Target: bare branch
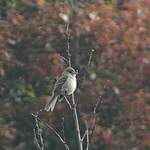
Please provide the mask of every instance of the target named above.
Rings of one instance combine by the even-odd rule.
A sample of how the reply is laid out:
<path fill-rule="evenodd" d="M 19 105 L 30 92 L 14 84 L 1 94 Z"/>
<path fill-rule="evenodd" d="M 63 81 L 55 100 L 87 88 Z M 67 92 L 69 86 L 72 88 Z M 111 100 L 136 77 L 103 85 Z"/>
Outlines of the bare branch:
<path fill-rule="evenodd" d="M 91 129 L 90 137 L 94 136 L 93 135 L 93 134 L 95 127 L 97 119 L 97 114 L 96 116 L 97 109 L 100 103 L 101 105 L 103 102 L 101 99 L 101 95 L 100 97 L 97 101 L 94 107 L 93 113 L 94 119 Z"/>
<path fill-rule="evenodd" d="M 36 142 L 37 148 L 39 150 L 44 150 L 44 141 L 42 135 L 42 131 L 39 125 L 38 114 L 39 113 L 35 114 L 32 114 L 32 116 L 33 116 L 35 120 L 35 125 L 37 127 L 33 129 L 35 142 Z"/>
<path fill-rule="evenodd" d="M 91 51 L 90 49 L 89 60 L 88 58 L 88 63 L 87 67 L 89 68 L 92 60 L 93 53 L 95 50 L 93 48 Z M 82 85 L 81 83 L 81 88 L 83 88 L 85 81 L 85 74 L 83 77 Z"/>
<path fill-rule="evenodd" d="M 83 141 L 85 138 L 87 134 L 87 130 L 86 129 L 83 135 L 81 140 Z"/>
<path fill-rule="evenodd" d="M 71 104 L 67 98 L 66 96 L 64 97 L 71 110 L 73 110 L 73 108 Z"/>
<path fill-rule="evenodd" d="M 41 150 L 40 144 L 39 144 L 36 133 L 36 129 L 34 128 L 33 130 L 34 138 L 37 148 L 37 150 Z"/>
<path fill-rule="evenodd" d="M 86 150 L 89 150 L 90 141 L 89 140 L 89 127 L 87 122 L 86 125 L 86 132 L 87 132 L 86 136 L 86 140 L 87 144 L 86 142 L 87 146 L 86 144 Z"/>
<path fill-rule="evenodd" d="M 72 94 L 72 98 L 73 108 L 73 116 L 75 124 L 77 137 L 78 137 L 79 147 L 80 150 L 83 150 L 83 143 L 81 137 L 80 129 L 78 116 L 77 113 L 76 102 L 75 104 L 74 94 Z"/>
<path fill-rule="evenodd" d="M 95 116 L 99 103 L 101 103 L 102 105 L 103 101 L 101 99 L 101 95 L 100 97 L 97 101 L 94 108 L 93 113 Z"/>
<path fill-rule="evenodd" d="M 86 150 L 89 150 L 89 143 L 90 145 L 89 138 L 89 126 L 86 120 L 85 122 L 86 130 L 85 131 L 82 138 L 82 143 L 84 140 L 86 136 Z"/>
<path fill-rule="evenodd" d="M 78 116 L 77 113 L 76 103 L 74 98 L 74 94 L 72 94 L 72 101 L 73 107 L 72 111 L 75 125 L 76 129 L 76 133 L 79 145 L 77 146 L 79 146 L 79 150 L 83 150 L 83 143 L 81 137 L 80 129 Z M 68 17 L 69 19 L 68 24 L 67 22 L 67 27 L 66 31 L 67 35 L 67 50 L 66 50 L 68 58 L 69 66 L 70 68 L 71 66 L 71 61 L 70 46 L 70 34 L 69 30 L 70 24 L 70 17 Z M 69 10 L 69 14 L 68 16 L 70 16 L 70 11 Z M 69 101 L 68 105 L 69 103 L 69 106 L 71 106 Z"/>
<path fill-rule="evenodd" d="M 41 119 L 40 120 L 39 116 L 37 116 L 37 120 L 38 120 L 42 123 L 50 130 L 53 132 L 64 145 L 66 149 L 66 150 L 70 150 L 69 146 L 66 144 L 66 142 L 56 130 L 47 123 Z"/>
<path fill-rule="evenodd" d="M 60 140 L 64 145 L 66 149 L 66 150 L 70 150 L 69 146 L 66 144 L 66 142 L 55 129 L 47 124 L 48 123 L 45 123 L 46 127 L 52 131 L 53 131 L 53 132 Z"/>
<path fill-rule="evenodd" d="M 70 12 L 69 10 L 68 19 L 66 32 L 67 36 L 67 50 L 66 50 L 68 58 L 68 64 L 70 68 L 71 66 L 71 60 L 70 47 L 70 33 L 69 29 L 70 25 Z"/>
<path fill-rule="evenodd" d="M 90 66 L 93 54 L 93 52 L 96 50 L 92 49 L 90 52 L 90 54 L 88 62 L 88 68 Z"/>
<path fill-rule="evenodd" d="M 64 58 L 66 57 L 60 56 L 62 59 L 68 63 L 69 63 L 68 60 L 69 59 Z"/>

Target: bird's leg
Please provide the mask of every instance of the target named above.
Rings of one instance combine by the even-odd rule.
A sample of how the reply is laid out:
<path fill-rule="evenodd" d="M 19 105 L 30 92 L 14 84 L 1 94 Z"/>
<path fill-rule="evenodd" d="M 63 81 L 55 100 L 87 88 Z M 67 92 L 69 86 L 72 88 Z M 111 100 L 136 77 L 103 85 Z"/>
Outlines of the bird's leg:
<path fill-rule="evenodd" d="M 64 96 L 62 95 L 60 95 L 59 98 L 59 102 L 61 102 L 63 100 Z"/>
<path fill-rule="evenodd" d="M 76 108 L 77 105 L 75 104 L 73 104 L 73 109 Z"/>
<path fill-rule="evenodd" d="M 71 110 L 73 110 L 73 108 L 71 104 L 65 95 L 64 97 Z"/>

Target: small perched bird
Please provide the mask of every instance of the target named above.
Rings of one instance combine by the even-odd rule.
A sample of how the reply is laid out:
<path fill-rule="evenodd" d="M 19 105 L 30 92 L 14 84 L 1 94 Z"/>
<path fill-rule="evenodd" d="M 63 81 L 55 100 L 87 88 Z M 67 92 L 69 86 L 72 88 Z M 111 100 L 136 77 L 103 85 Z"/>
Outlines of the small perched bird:
<path fill-rule="evenodd" d="M 55 106 L 58 101 L 60 101 L 66 96 L 73 94 L 74 90 L 75 91 L 77 83 L 76 80 L 76 74 L 78 74 L 77 70 L 76 72 L 72 67 L 67 67 L 64 71 L 61 76 L 56 82 L 54 86 L 53 92 L 52 94 L 52 98 L 49 100 L 44 109 L 46 110 L 44 111 L 53 111 Z"/>

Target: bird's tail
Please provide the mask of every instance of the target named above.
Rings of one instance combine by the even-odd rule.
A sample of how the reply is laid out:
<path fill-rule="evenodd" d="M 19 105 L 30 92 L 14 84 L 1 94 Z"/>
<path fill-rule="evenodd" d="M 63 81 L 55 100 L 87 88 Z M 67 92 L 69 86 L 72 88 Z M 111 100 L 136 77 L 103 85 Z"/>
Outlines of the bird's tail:
<path fill-rule="evenodd" d="M 46 111 L 53 111 L 58 99 L 58 96 L 53 95 L 51 99 L 49 100 L 44 109 Z"/>

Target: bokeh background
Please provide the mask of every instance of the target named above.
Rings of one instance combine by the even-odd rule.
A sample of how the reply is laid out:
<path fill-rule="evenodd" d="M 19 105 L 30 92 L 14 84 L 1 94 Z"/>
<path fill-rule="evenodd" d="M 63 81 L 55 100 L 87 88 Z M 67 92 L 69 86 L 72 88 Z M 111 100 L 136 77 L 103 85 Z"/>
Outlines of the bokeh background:
<path fill-rule="evenodd" d="M 71 58 L 73 67 L 79 70 L 78 81 L 78 88 L 76 91 L 75 96 L 78 106 L 78 112 L 82 135 L 84 131 L 84 121 L 87 120 L 91 125 L 93 116 L 93 110 L 97 101 L 101 96 L 102 103 L 98 106 L 96 114 L 97 118 L 96 124 L 91 141 L 90 150 L 150 150 L 150 134 L 148 133 L 150 125 L 150 28 L 150 0 L 144 0 L 59 0 L 0 0 L 0 150 L 36 150 L 33 133 L 34 120 L 30 114 L 44 107 L 45 103 L 50 97 L 55 80 L 56 80 L 67 65 L 65 59 L 67 59 L 67 36 L 66 32 L 68 20 L 70 23 L 69 29 L 70 35 L 70 44 Z M 42 113 L 41 118 L 56 129 L 61 135 L 65 134 L 66 139 L 70 146 L 73 150 L 77 149 L 76 145 L 74 126 L 71 112 L 64 101 L 58 104 L 53 113 Z M 43 126 L 43 137 L 45 144 L 45 149 L 50 150 L 64 150 L 64 146 L 60 142 L 53 133 Z M 88 67 L 88 62 L 92 54 L 91 64 Z"/>

